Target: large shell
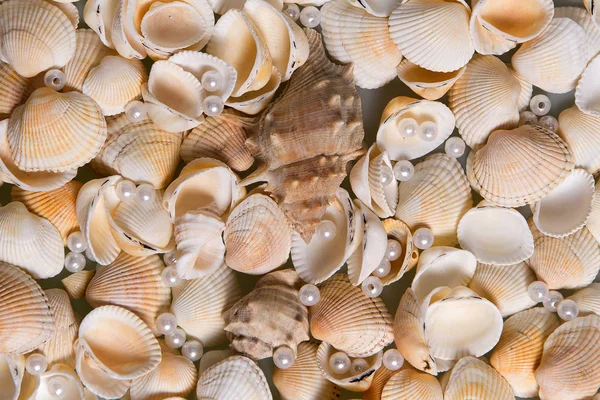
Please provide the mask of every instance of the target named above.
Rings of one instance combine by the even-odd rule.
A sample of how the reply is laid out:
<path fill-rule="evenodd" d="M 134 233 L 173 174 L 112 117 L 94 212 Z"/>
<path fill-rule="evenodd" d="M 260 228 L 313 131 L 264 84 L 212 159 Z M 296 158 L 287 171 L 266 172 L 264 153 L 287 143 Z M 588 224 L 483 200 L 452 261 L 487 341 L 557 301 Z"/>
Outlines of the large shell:
<path fill-rule="evenodd" d="M 87 286 L 95 274 L 95 270 L 83 270 L 72 274 L 61 280 L 62 286 L 63 284 L 65 290 L 72 299 L 80 299 L 84 297 L 86 292 Z"/>
<path fill-rule="evenodd" d="M 45 343 L 39 347 L 39 351 L 44 355 L 49 366 L 56 364 L 65 364 L 72 368 L 75 368 L 75 353 L 73 345 L 77 337 L 79 325 L 71 305 L 69 296 L 66 292 L 60 289 L 49 289 L 45 291 L 47 297 L 56 322 L 54 335 Z"/>
<path fill-rule="evenodd" d="M 0 120 L 10 117 L 14 108 L 15 108 L 25 102 L 33 89 L 30 80 L 21 76 L 8 64 L 0 61 Z"/>
<path fill-rule="evenodd" d="M 65 86 L 63 89 L 64 92 L 73 91 L 82 91 L 84 82 L 87 77 L 89 72 L 98 65 L 105 56 L 112 54 L 111 50 L 103 45 L 97 34 L 91 30 L 87 29 L 78 29 L 76 32 L 76 41 L 75 54 L 67 64 L 62 68 L 65 78 Z M 93 3 L 93 0 L 88 3 Z"/>
<path fill-rule="evenodd" d="M 414 245 L 410 229 L 406 224 L 399 220 L 390 218 L 383 221 L 384 227 L 385 228 L 389 239 L 397 240 L 402 245 L 402 252 L 400 257 L 396 260 L 391 262 L 391 269 L 389 274 L 381 279 L 384 285 L 388 285 L 398 280 L 408 271 L 417 265 L 419 254 L 417 249 Z"/>
<path fill-rule="evenodd" d="M 577 303 L 579 311 L 579 316 L 584 316 L 588 315 L 592 313 L 600 316 L 600 283 L 594 282 L 588 286 L 575 292 L 573 295 L 569 296 L 569 298 Z"/>
<path fill-rule="evenodd" d="M 519 111 L 523 111 L 528 109 L 533 93 L 533 85 L 525 80 L 522 76 L 515 71 L 509 66 L 509 70 L 514 77 L 520 84 L 520 92 L 518 100 L 518 107 Z"/>
<path fill-rule="evenodd" d="M 269 182 L 266 190 L 272 193 L 290 220 L 295 230 L 308 242 L 330 203 L 335 197 L 337 189 L 346 175 L 346 164 L 360 155 L 364 135 L 361 106 L 351 75 L 352 68 L 333 65 L 326 57 L 319 34 L 312 30 L 306 30 L 310 46 L 310 55 L 307 63 L 296 71 L 283 95 L 269 106 L 258 125 L 256 134 L 246 141 L 254 156 L 261 164 L 258 171 L 246 179 L 245 184 L 263 180 Z"/>
<path fill-rule="evenodd" d="M 16 400 L 18 399 L 25 370 L 25 358 L 22 356 L 13 357 L 3 353 L 0 357 L 0 379 L 3 383 L 0 389 L 0 395 L 7 400 Z"/>
<path fill-rule="evenodd" d="M 39 385 L 37 386 L 34 399 L 37 400 L 49 399 L 55 397 L 55 393 L 56 389 L 50 384 L 57 380 L 63 383 L 62 391 L 59 398 L 66 400 L 80 400 L 84 398 L 84 389 L 73 367 L 62 364 L 55 364 L 52 368 L 45 372 L 40 376 Z"/>
<path fill-rule="evenodd" d="M 584 29 L 585 35 L 585 42 L 586 58 L 588 61 L 594 58 L 600 51 L 600 30 L 595 26 L 590 14 L 586 10 L 579 7 L 555 7 L 555 18 L 569 18 L 576 22 Z M 588 0 L 584 0 L 585 3 Z"/>
<path fill-rule="evenodd" d="M 584 168 L 587 172 L 594 174 L 600 170 L 600 153 L 594 150 L 600 146 L 600 118 L 583 113 L 576 105 L 561 112 L 558 118 L 559 124 L 559 134 L 566 143 L 573 156 L 574 164 L 578 167 Z"/>
<path fill-rule="evenodd" d="M 465 72 L 466 66 L 451 72 L 440 72 L 430 71 L 405 59 L 397 66 L 397 72 L 399 79 L 411 89 L 415 93 L 428 100 L 437 100 L 444 96 L 461 76 Z"/>
<path fill-rule="evenodd" d="M 598 117 L 600 116 L 600 98 L 597 93 L 600 89 L 600 81 L 597 76 L 600 75 L 600 57 L 596 56 L 585 69 L 577 86 L 575 96 L 576 104 L 579 109 L 587 114 Z"/>
<path fill-rule="evenodd" d="M 492 399 L 499 400 L 514 400 L 513 392 L 511 387 L 508 383 L 496 370 L 480 360 L 473 357 L 466 357 L 458 361 L 450 373 L 444 392 L 444 400 L 451 400 L 475 399 L 479 400 Z"/>
<path fill-rule="evenodd" d="M 337 349 L 345 352 L 351 357 L 367 357 L 379 352 L 393 340 L 392 319 L 383 302 L 380 298 L 369 298 L 362 292 L 361 288 L 353 286 L 345 274 L 337 274 L 320 285 L 321 298 L 319 302 L 310 308 L 311 317 L 310 328 L 313 337 L 329 343 Z"/>
<path fill-rule="evenodd" d="M 381 400 L 409 400 L 413 399 L 430 400 L 443 400 L 443 393 L 440 384 L 436 378 L 428 374 L 421 373 L 410 369 L 404 369 L 391 377 L 386 383 L 381 396 Z"/>

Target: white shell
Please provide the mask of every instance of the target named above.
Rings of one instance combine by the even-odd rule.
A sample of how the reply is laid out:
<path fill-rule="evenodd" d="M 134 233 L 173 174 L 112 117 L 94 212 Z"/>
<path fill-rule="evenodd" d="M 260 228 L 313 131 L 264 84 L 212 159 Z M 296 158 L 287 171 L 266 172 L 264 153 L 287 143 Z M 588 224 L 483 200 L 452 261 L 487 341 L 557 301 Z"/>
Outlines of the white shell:
<path fill-rule="evenodd" d="M 591 234 L 593 235 L 596 240 L 600 243 L 600 184 L 596 184 L 595 193 L 595 197 L 593 205 L 592 212 L 589 218 L 586 226 Z"/>
<path fill-rule="evenodd" d="M 276 91 L 279 89 L 282 79 L 278 69 L 273 66 L 271 76 L 268 82 L 260 89 L 253 91 L 249 91 L 238 97 L 230 97 L 225 104 L 230 107 L 249 115 L 255 115 L 265 110 L 275 95 Z"/>
<path fill-rule="evenodd" d="M 93 358 L 87 354 L 83 347 L 79 343 L 78 339 L 74 345 L 76 352 L 76 370 L 79 377 L 87 389 L 95 395 L 105 398 L 121 398 L 128 390 L 131 384 L 131 380 L 120 380 L 109 376 Z"/>
<path fill-rule="evenodd" d="M 42 400 L 55 398 L 55 393 L 50 392 L 51 388 L 48 387 L 48 381 L 54 377 L 60 377 L 65 380 L 66 384 L 63 388 L 60 398 L 66 400 L 81 400 L 84 395 L 84 389 L 75 371 L 69 366 L 62 364 L 56 364 L 49 370 L 43 373 L 40 377 L 40 382 L 37 388 L 34 400 Z"/>
<path fill-rule="evenodd" d="M 594 282 L 588 286 L 575 292 L 575 293 L 567 298 L 576 302 L 578 306 L 580 316 L 584 316 L 588 315 L 592 313 L 600 316 L 600 283 Z"/>
<path fill-rule="evenodd" d="M 14 357 L 7 354 L 0 355 L 0 382 L 2 382 L 2 386 L 0 388 L 0 395 L 3 399 L 10 400 L 17 400 L 19 396 L 20 391 L 25 369 L 25 358 L 22 356 L 16 356 Z"/>
<path fill-rule="evenodd" d="M 561 112 L 558 118 L 559 124 L 559 134 L 563 138 L 572 154 L 575 166 L 583 168 L 589 173 L 594 174 L 600 170 L 600 153 L 594 150 L 600 146 L 600 118 L 583 113 L 576 105 Z"/>
<path fill-rule="evenodd" d="M 382 1 L 380 0 L 348 0 L 353 5 L 365 9 L 369 14 L 380 17 L 389 17 L 393 11 L 405 1 L 401 0 Z"/>
<path fill-rule="evenodd" d="M 595 26 L 590 14 L 585 9 L 578 7 L 555 7 L 555 18 L 568 18 L 578 23 L 584 30 L 586 38 L 585 42 L 586 58 L 588 61 L 594 58 L 600 51 L 600 30 Z M 587 0 L 584 1 L 585 4 Z"/>
<path fill-rule="evenodd" d="M 428 100 L 437 100 L 444 96 L 462 75 L 467 67 L 465 66 L 455 71 L 449 72 L 440 72 L 430 71 L 419 66 L 411 62 L 406 58 L 397 66 L 397 72 L 399 79 L 413 91 L 422 97 Z"/>
<path fill-rule="evenodd" d="M 513 390 L 507 381 L 492 367 L 482 360 L 471 357 L 465 357 L 458 361 L 451 371 L 443 377 L 442 386 L 445 387 L 444 392 L 444 400 L 450 400 L 477 399 L 514 400 Z M 447 378 L 447 383 L 444 385 L 444 382 Z"/>
<path fill-rule="evenodd" d="M 584 5 L 587 10 L 591 16 L 594 23 L 596 27 L 600 28 L 600 12 L 598 12 L 598 0 L 583 0 Z"/>
<path fill-rule="evenodd" d="M 600 117 L 600 95 L 597 94 L 600 92 L 600 56 L 596 56 L 588 65 L 584 71 L 576 87 L 575 100 L 578 108 L 585 113 L 596 117 Z"/>

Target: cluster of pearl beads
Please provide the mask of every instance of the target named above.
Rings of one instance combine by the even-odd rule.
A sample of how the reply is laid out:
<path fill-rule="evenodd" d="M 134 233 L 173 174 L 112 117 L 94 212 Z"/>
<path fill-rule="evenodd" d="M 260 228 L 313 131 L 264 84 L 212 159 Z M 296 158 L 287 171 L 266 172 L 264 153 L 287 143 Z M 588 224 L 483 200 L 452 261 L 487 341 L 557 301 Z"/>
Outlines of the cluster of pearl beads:
<path fill-rule="evenodd" d="M 551 312 L 557 312 L 560 318 L 566 321 L 572 320 L 578 316 L 579 312 L 578 306 L 575 301 L 568 299 L 564 299 L 561 293 L 557 291 L 551 291 L 545 283 L 541 281 L 534 281 L 528 287 L 528 293 L 530 297 L 534 302 L 538 303 L 541 301 L 545 309 Z"/>
<path fill-rule="evenodd" d="M 548 129 L 556 133 L 558 130 L 559 125 L 557 119 L 547 114 L 550 112 L 552 104 L 550 99 L 546 95 L 540 94 L 533 97 L 530 102 L 530 111 L 524 111 L 520 113 L 520 118 L 519 125 L 538 125 Z"/>
<path fill-rule="evenodd" d="M 196 340 L 186 340 L 187 336 L 183 329 L 177 327 L 177 321 L 176 316 L 170 313 L 164 313 L 159 315 L 155 323 L 157 331 L 161 334 L 165 335 L 165 341 L 168 346 L 174 349 L 181 348 L 182 355 L 193 361 L 197 361 L 202 357 L 204 350 L 202 344 Z"/>

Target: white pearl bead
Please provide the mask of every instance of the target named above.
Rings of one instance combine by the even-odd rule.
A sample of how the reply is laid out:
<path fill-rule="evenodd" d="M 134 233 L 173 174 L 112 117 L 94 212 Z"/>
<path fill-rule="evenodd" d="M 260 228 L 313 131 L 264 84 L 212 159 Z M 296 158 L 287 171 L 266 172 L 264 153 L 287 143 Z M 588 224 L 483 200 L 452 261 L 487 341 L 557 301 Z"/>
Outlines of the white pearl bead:
<path fill-rule="evenodd" d="M 574 300 L 566 299 L 559 302 L 557 308 L 557 312 L 560 318 L 565 321 L 569 321 L 577 317 L 579 313 L 578 305 Z"/>
<path fill-rule="evenodd" d="M 551 101 L 546 95 L 540 94 L 533 97 L 530 101 L 530 108 L 533 113 L 538 116 L 542 116 L 548 114 L 551 109 Z"/>
<path fill-rule="evenodd" d="M 385 257 L 390 261 L 394 261 L 398 259 L 401 255 L 402 253 L 402 248 L 401 243 L 396 240 L 392 239 L 388 239 Z"/>
<path fill-rule="evenodd" d="M 202 75 L 201 82 L 203 88 L 208 92 L 216 92 L 222 89 L 224 79 L 222 75 L 219 71 L 213 70 L 209 70 Z"/>
<path fill-rule="evenodd" d="M 136 190 L 136 197 L 139 201 L 146 202 L 152 201 L 155 197 L 156 191 L 153 186 L 144 183 L 144 184 L 139 185 Z"/>
<path fill-rule="evenodd" d="M 352 360 L 351 365 L 351 371 L 353 375 L 357 375 L 362 373 L 368 370 L 369 368 L 369 364 L 365 359 L 359 358 L 357 358 Z"/>
<path fill-rule="evenodd" d="M 432 121 L 425 121 L 419 125 L 419 137 L 424 141 L 431 142 L 437 139 L 438 133 L 438 128 L 436 123 Z"/>
<path fill-rule="evenodd" d="M 347 354 L 343 352 L 335 352 L 330 358 L 328 362 L 330 368 L 335 374 L 339 375 L 347 373 L 350 369 L 351 365 L 351 361 Z"/>
<path fill-rule="evenodd" d="M 49 378 L 46 384 L 47 386 L 47 390 L 53 398 L 63 398 L 66 393 L 69 384 L 68 379 L 60 375 L 56 375 Z"/>
<path fill-rule="evenodd" d="M 528 294 L 531 299 L 537 303 L 541 302 L 549 293 L 549 289 L 545 282 L 541 281 L 533 281 L 528 287 Z"/>
<path fill-rule="evenodd" d="M 316 234 L 322 239 L 327 241 L 331 240 L 335 237 L 337 232 L 337 228 L 334 222 L 327 220 L 322 220 L 316 228 Z"/>
<path fill-rule="evenodd" d="M 529 111 L 522 111 L 520 114 L 519 126 L 526 125 L 537 125 L 538 121 L 538 118 L 533 112 Z"/>
<path fill-rule="evenodd" d="M 430 248 L 433 244 L 434 240 L 434 234 L 430 229 L 426 228 L 419 228 L 414 232 L 413 237 L 413 243 L 417 248 L 422 250 Z"/>
<path fill-rule="evenodd" d="M 166 335 L 174 331 L 177 327 L 177 321 L 176 316 L 170 313 L 164 313 L 158 316 L 155 323 L 157 331 L 161 334 Z"/>
<path fill-rule="evenodd" d="M 184 343 L 181 351 L 183 356 L 187 357 L 189 359 L 194 362 L 200 359 L 204 352 L 203 344 L 196 340 L 189 340 Z"/>
<path fill-rule="evenodd" d="M 135 100 L 128 103 L 125 108 L 125 113 L 128 120 L 132 123 L 137 123 L 143 121 L 147 118 L 147 107 L 143 102 Z"/>
<path fill-rule="evenodd" d="M 463 139 L 459 137 L 452 137 L 446 140 L 445 147 L 445 153 L 449 156 L 455 158 L 459 158 L 464 154 L 466 149 L 466 145 Z"/>
<path fill-rule="evenodd" d="M 45 356 L 41 354 L 35 353 L 27 357 L 25 366 L 28 373 L 32 375 L 40 375 L 46 371 L 48 365 Z"/>
<path fill-rule="evenodd" d="M 398 349 L 390 349 L 385 351 L 383 355 L 383 365 L 389 370 L 394 371 L 398 370 L 403 366 L 404 362 L 404 358 Z"/>
<path fill-rule="evenodd" d="M 175 328 L 172 332 L 165 335 L 165 342 L 169 347 L 174 348 L 179 348 L 183 346 L 186 340 L 186 334 L 184 330 L 180 328 Z"/>
<path fill-rule="evenodd" d="M 302 304 L 306 306 L 312 306 L 318 303 L 320 299 L 320 291 L 316 285 L 310 284 L 305 284 L 300 288 L 299 293 L 299 299 Z"/>
<path fill-rule="evenodd" d="M 372 273 L 375 277 L 382 278 L 388 276 L 391 270 L 391 264 L 389 259 L 384 257 L 378 266 Z"/>
<path fill-rule="evenodd" d="M 398 132 L 405 138 L 411 138 L 416 136 L 419 129 L 419 126 L 416 120 L 412 118 L 403 118 L 397 121 Z"/>
<path fill-rule="evenodd" d="M 291 4 L 286 4 L 286 5 L 283 10 L 283 14 L 284 12 L 288 17 L 294 21 L 297 21 L 300 15 L 300 10 L 297 4 L 289 3 Z"/>
<path fill-rule="evenodd" d="M 280 369 L 287 369 L 291 367 L 294 363 L 295 359 L 295 355 L 292 349 L 286 346 L 279 346 L 273 354 L 273 361 L 276 367 Z"/>
<path fill-rule="evenodd" d="M 383 165 L 381 169 L 381 171 L 380 180 L 383 185 L 386 186 L 390 184 L 394 181 L 394 176 L 392 170 L 388 167 L 384 165 Z"/>
<path fill-rule="evenodd" d="M 222 113 L 224 108 L 224 104 L 222 100 L 219 96 L 207 96 L 203 103 L 204 113 L 208 116 L 217 116 Z"/>
<path fill-rule="evenodd" d="M 169 267 L 164 268 L 161 274 L 164 284 L 168 287 L 175 287 L 181 284 L 181 280 L 178 276 L 176 268 L 172 266 L 167 266 Z"/>
<path fill-rule="evenodd" d="M 411 179 L 414 175 L 414 166 L 410 161 L 406 160 L 402 160 L 395 163 L 393 171 L 396 179 L 401 182 L 407 181 Z"/>
<path fill-rule="evenodd" d="M 176 264 L 177 262 L 177 253 L 176 249 L 173 250 L 165 254 L 164 255 L 164 261 L 167 266 L 171 266 Z"/>
<path fill-rule="evenodd" d="M 45 86 L 52 89 L 56 91 L 61 91 L 64 87 L 66 82 L 64 73 L 58 69 L 52 69 L 47 71 L 44 77 L 44 82 Z"/>
<path fill-rule="evenodd" d="M 546 310 L 553 312 L 557 311 L 557 307 L 559 303 L 563 300 L 563 297 L 561 293 L 557 291 L 549 291 L 549 292 L 546 297 L 544 297 L 543 301 L 543 305 Z"/>
<path fill-rule="evenodd" d="M 377 277 L 373 276 L 368 276 L 363 282 L 361 286 L 363 293 L 369 297 L 377 297 L 382 293 L 383 289 L 383 284 L 381 280 Z"/>
<path fill-rule="evenodd" d="M 540 118 L 538 125 L 557 133 L 559 128 L 559 124 L 557 120 L 557 119 L 552 116 L 547 115 Z"/>
<path fill-rule="evenodd" d="M 134 198 L 136 194 L 136 185 L 132 181 L 126 180 L 121 180 L 117 185 L 116 189 L 116 193 L 119 199 L 123 201 L 128 201 Z"/>
<path fill-rule="evenodd" d="M 303 9 L 300 14 L 300 20 L 303 25 L 308 28 L 315 28 L 320 24 L 321 20 L 321 15 L 319 9 L 313 6 L 310 6 Z"/>
<path fill-rule="evenodd" d="M 86 259 L 83 254 L 71 252 L 65 256 L 64 265 L 66 270 L 72 273 L 78 272 L 84 269 L 86 265 Z"/>
<path fill-rule="evenodd" d="M 68 237 L 67 242 L 67 246 L 70 251 L 77 253 L 83 253 L 88 248 L 87 242 L 84 236 L 80 231 L 72 232 Z"/>

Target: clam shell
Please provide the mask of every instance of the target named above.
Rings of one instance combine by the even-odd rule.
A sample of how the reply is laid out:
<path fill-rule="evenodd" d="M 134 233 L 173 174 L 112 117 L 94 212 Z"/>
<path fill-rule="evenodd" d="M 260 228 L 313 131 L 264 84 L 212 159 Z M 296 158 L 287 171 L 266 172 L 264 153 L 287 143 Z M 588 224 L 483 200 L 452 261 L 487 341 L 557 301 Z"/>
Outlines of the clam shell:
<path fill-rule="evenodd" d="M 592 209 L 592 212 L 587 222 L 586 226 L 589 231 L 600 244 L 600 185 L 597 184 L 595 190 L 595 197 Z"/>
<path fill-rule="evenodd" d="M 329 360 L 334 353 L 339 351 L 327 342 L 322 342 L 319 346 L 316 355 L 316 359 L 318 367 L 321 371 L 324 377 L 328 380 L 341 388 L 355 392 L 364 392 L 369 388 L 373 379 L 373 375 L 376 370 L 382 366 L 382 351 L 361 359 L 367 362 L 368 366 L 364 371 L 357 373 L 351 370 L 343 374 L 333 371 L 329 364 Z"/>
<path fill-rule="evenodd" d="M 583 0 L 584 5 L 587 10 L 591 16 L 594 23 L 596 27 L 600 27 L 600 13 L 598 13 L 598 1 L 596 0 Z"/>
<path fill-rule="evenodd" d="M 200 375 L 209 368 L 235 354 L 231 349 L 227 348 L 222 350 L 212 350 L 204 353 L 199 363 L 198 371 Z"/>
<path fill-rule="evenodd" d="M 319 302 L 310 308 L 311 317 L 310 328 L 313 337 L 331 344 L 335 348 L 345 352 L 351 357 L 366 357 L 371 356 L 379 352 L 393 341 L 392 319 L 380 297 L 368 298 L 359 287 L 353 286 L 345 274 L 337 274 L 321 284 L 320 289 L 321 297 Z"/>
<path fill-rule="evenodd" d="M 65 290 L 68 294 L 70 298 L 75 299 L 80 299 L 84 297 L 88 285 L 91 280 L 95 274 L 95 270 L 83 270 L 72 274 L 61 280 L 61 282 Z"/>
<path fill-rule="evenodd" d="M 269 81 L 260 89 L 253 91 L 249 91 L 238 97 L 230 97 L 225 104 L 225 105 L 249 115 L 255 115 L 260 113 L 265 110 L 275 95 L 281 84 L 281 76 L 277 68 L 273 67 Z"/>
<path fill-rule="evenodd" d="M 105 46 L 112 49 L 114 48 L 111 37 L 112 31 L 112 23 L 115 16 L 120 9 L 119 4 L 120 0 L 112 0 L 108 1 L 98 0 L 89 0 L 91 1 L 86 1 L 83 12 L 83 17 L 84 21 L 97 35 Z"/>
<path fill-rule="evenodd" d="M 65 78 L 65 85 L 62 92 L 75 91 L 82 91 L 84 83 L 90 71 L 100 64 L 101 60 L 107 55 L 114 54 L 111 50 L 103 45 L 99 37 L 94 31 L 87 29 L 76 29 L 76 43 L 75 52 L 73 56 L 66 65 L 62 68 Z M 87 3 L 93 3 L 92 0 Z"/>
<path fill-rule="evenodd" d="M 367 391 L 363 392 L 363 400 L 381 400 L 384 387 L 387 382 L 398 371 L 392 371 L 385 368 L 380 368 L 373 373 L 373 379 L 369 388 Z"/>
<path fill-rule="evenodd" d="M 600 283 L 594 282 L 588 286 L 575 292 L 574 294 L 568 297 L 570 299 L 576 302 L 578 306 L 580 316 L 585 316 L 593 313 L 600 316 Z"/>
<path fill-rule="evenodd" d="M 578 108 L 585 113 L 596 117 L 600 117 L 600 97 L 597 93 L 600 89 L 600 80 L 598 77 L 600 74 L 600 57 L 596 56 L 586 67 L 576 88 L 575 101 Z"/>
<path fill-rule="evenodd" d="M 390 218 L 383 221 L 384 227 L 385 228 L 389 239 L 397 240 L 402 245 L 402 255 L 396 260 L 391 262 L 391 269 L 389 274 L 381 279 L 384 285 L 388 285 L 398 280 L 408 271 L 417 265 L 419 255 L 418 251 L 414 245 L 412 239 L 412 234 L 408 226 L 399 220 Z"/>
<path fill-rule="evenodd" d="M 18 399 L 24 374 L 25 358 L 21 356 L 17 357 L 13 357 L 4 353 L 3 355 L 0 355 L 0 379 L 3 384 L 0 390 L 0 394 L 4 399 L 11 400 L 16 400 Z"/>
<path fill-rule="evenodd" d="M 513 392 L 511 387 L 508 383 L 496 370 L 480 360 L 473 357 L 466 357 L 459 360 L 450 373 L 449 381 L 444 391 L 444 399 L 451 400 L 474 399 L 485 400 L 483 399 L 514 400 Z"/>
<path fill-rule="evenodd" d="M 528 109 L 530 105 L 530 101 L 532 97 L 533 91 L 533 85 L 525 80 L 523 77 L 511 68 L 509 66 L 509 70 L 513 76 L 519 83 L 521 88 L 518 101 L 518 105 L 519 111 L 523 111 Z"/>
<path fill-rule="evenodd" d="M 585 9 L 578 7 L 555 7 L 555 18 L 569 18 L 576 22 L 584 29 L 585 35 L 585 42 L 586 58 L 588 62 L 596 56 L 600 50 L 600 30 L 595 26 L 590 14 Z M 585 3 L 588 0 L 584 0 Z"/>
<path fill-rule="evenodd" d="M 44 355 L 49 366 L 56 364 L 65 364 L 72 368 L 75 368 L 75 353 L 73 345 L 77 337 L 78 329 L 79 325 L 72 307 L 70 301 L 68 294 L 63 290 L 59 289 L 48 289 L 45 292 L 56 322 L 54 335 L 46 343 L 42 344 L 39 348 L 40 353 Z"/>
<path fill-rule="evenodd" d="M 10 64 L 22 77 L 32 77 L 45 70 L 64 66 L 73 56 L 75 49 L 75 29 L 68 17 L 61 9 L 43 0 L 9 0 L 0 4 L 0 37 L 2 37 L 2 60 Z"/>
<path fill-rule="evenodd" d="M 415 64 L 404 58 L 397 68 L 397 74 L 400 80 L 410 88 L 414 92 L 425 99 L 433 101 L 439 99 L 445 95 L 459 78 L 461 77 L 465 70 L 466 66 L 450 72 L 440 72 L 430 71 Z"/>
<path fill-rule="evenodd" d="M 381 17 L 389 17 L 392 12 L 405 1 L 401 0 L 396 0 L 383 2 L 376 0 L 350 0 L 350 3 L 355 6 L 365 9 L 368 13 L 374 16 Z"/>
<path fill-rule="evenodd" d="M 9 118 L 15 108 L 26 101 L 33 89 L 30 80 L 21 76 L 8 64 L 0 61 L 0 120 L 7 118 Z"/>
<path fill-rule="evenodd" d="M 40 381 L 35 394 L 35 400 L 49 399 L 55 396 L 54 388 L 49 386 L 52 379 L 61 379 L 64 385 L 61 395 L 61 399 L 70 400 L 80 400 L 84 398 L 84 388 L 73 367 L 62 364 L 57 364 L 40 376 Z"/>
<path fill-rule="evenodd" d="M 561 112 L 558 119 L 559 123 L 559 134 L 566 143 L 573 156 L 574 164 L 578 167 L 584 168 L 587 172 L 594 174 L 600 170 L 600 155 L 594 149 L 600 145 L 600 118 L 585 114 L 576 107 L 578 106 L 574 106 Z"/>
<path fill-rule="evenodd" d="M 146 84 L 142 85 L 142 95 L 148 116 L 161 130 L 174 133 L 186 131 L 192 129 L 202 123 L 203 119 L 202 114 L 196 118 L 188 116 L 170 107 L 159 100 L 150 92 Z M 187 90 L 188 99 L 198 112 L 200 98 L 197 97 L 203 92 L 198 92 L 197 83 L 188 76 L 175 78 L 175 87 L 179 86 L 181 89 L 175 89 L 179 95 L 185 95 Z M 166 101 L 172 101 L 176 97 L 166 94 Z M 167 77 L 165 80 L 171 79 Z M 164 82 L 165 86 L 168 83 Z"/>
<path fill-rule="evenodd" d="M 393 399 L 402 400 L 416 399 L 429 400 L 443 400 L 443 393 L 440 384 L 436 378 L 428 374 L 422 373 L 409 369 L 405 369 L 395 374 L 389 379 L 384 388 L 382 393 L 381 400 L 385 399 L 389 400 Z"/>
<path fill-rule="evenodd" d="M 421 227 L 427 227 L 433 231 L 436 245 L 455 245 L 458 241 L 456 231 L 460 220 L 472 206 L 472 200 L 470 187 L 463 170 L 458 161 L 443 154 L 433 154 L 415 166 L 415 174 L 411 180 L 399 184 L 399 199 L 395 217 L 406 223 L 413 231 Z"/>

